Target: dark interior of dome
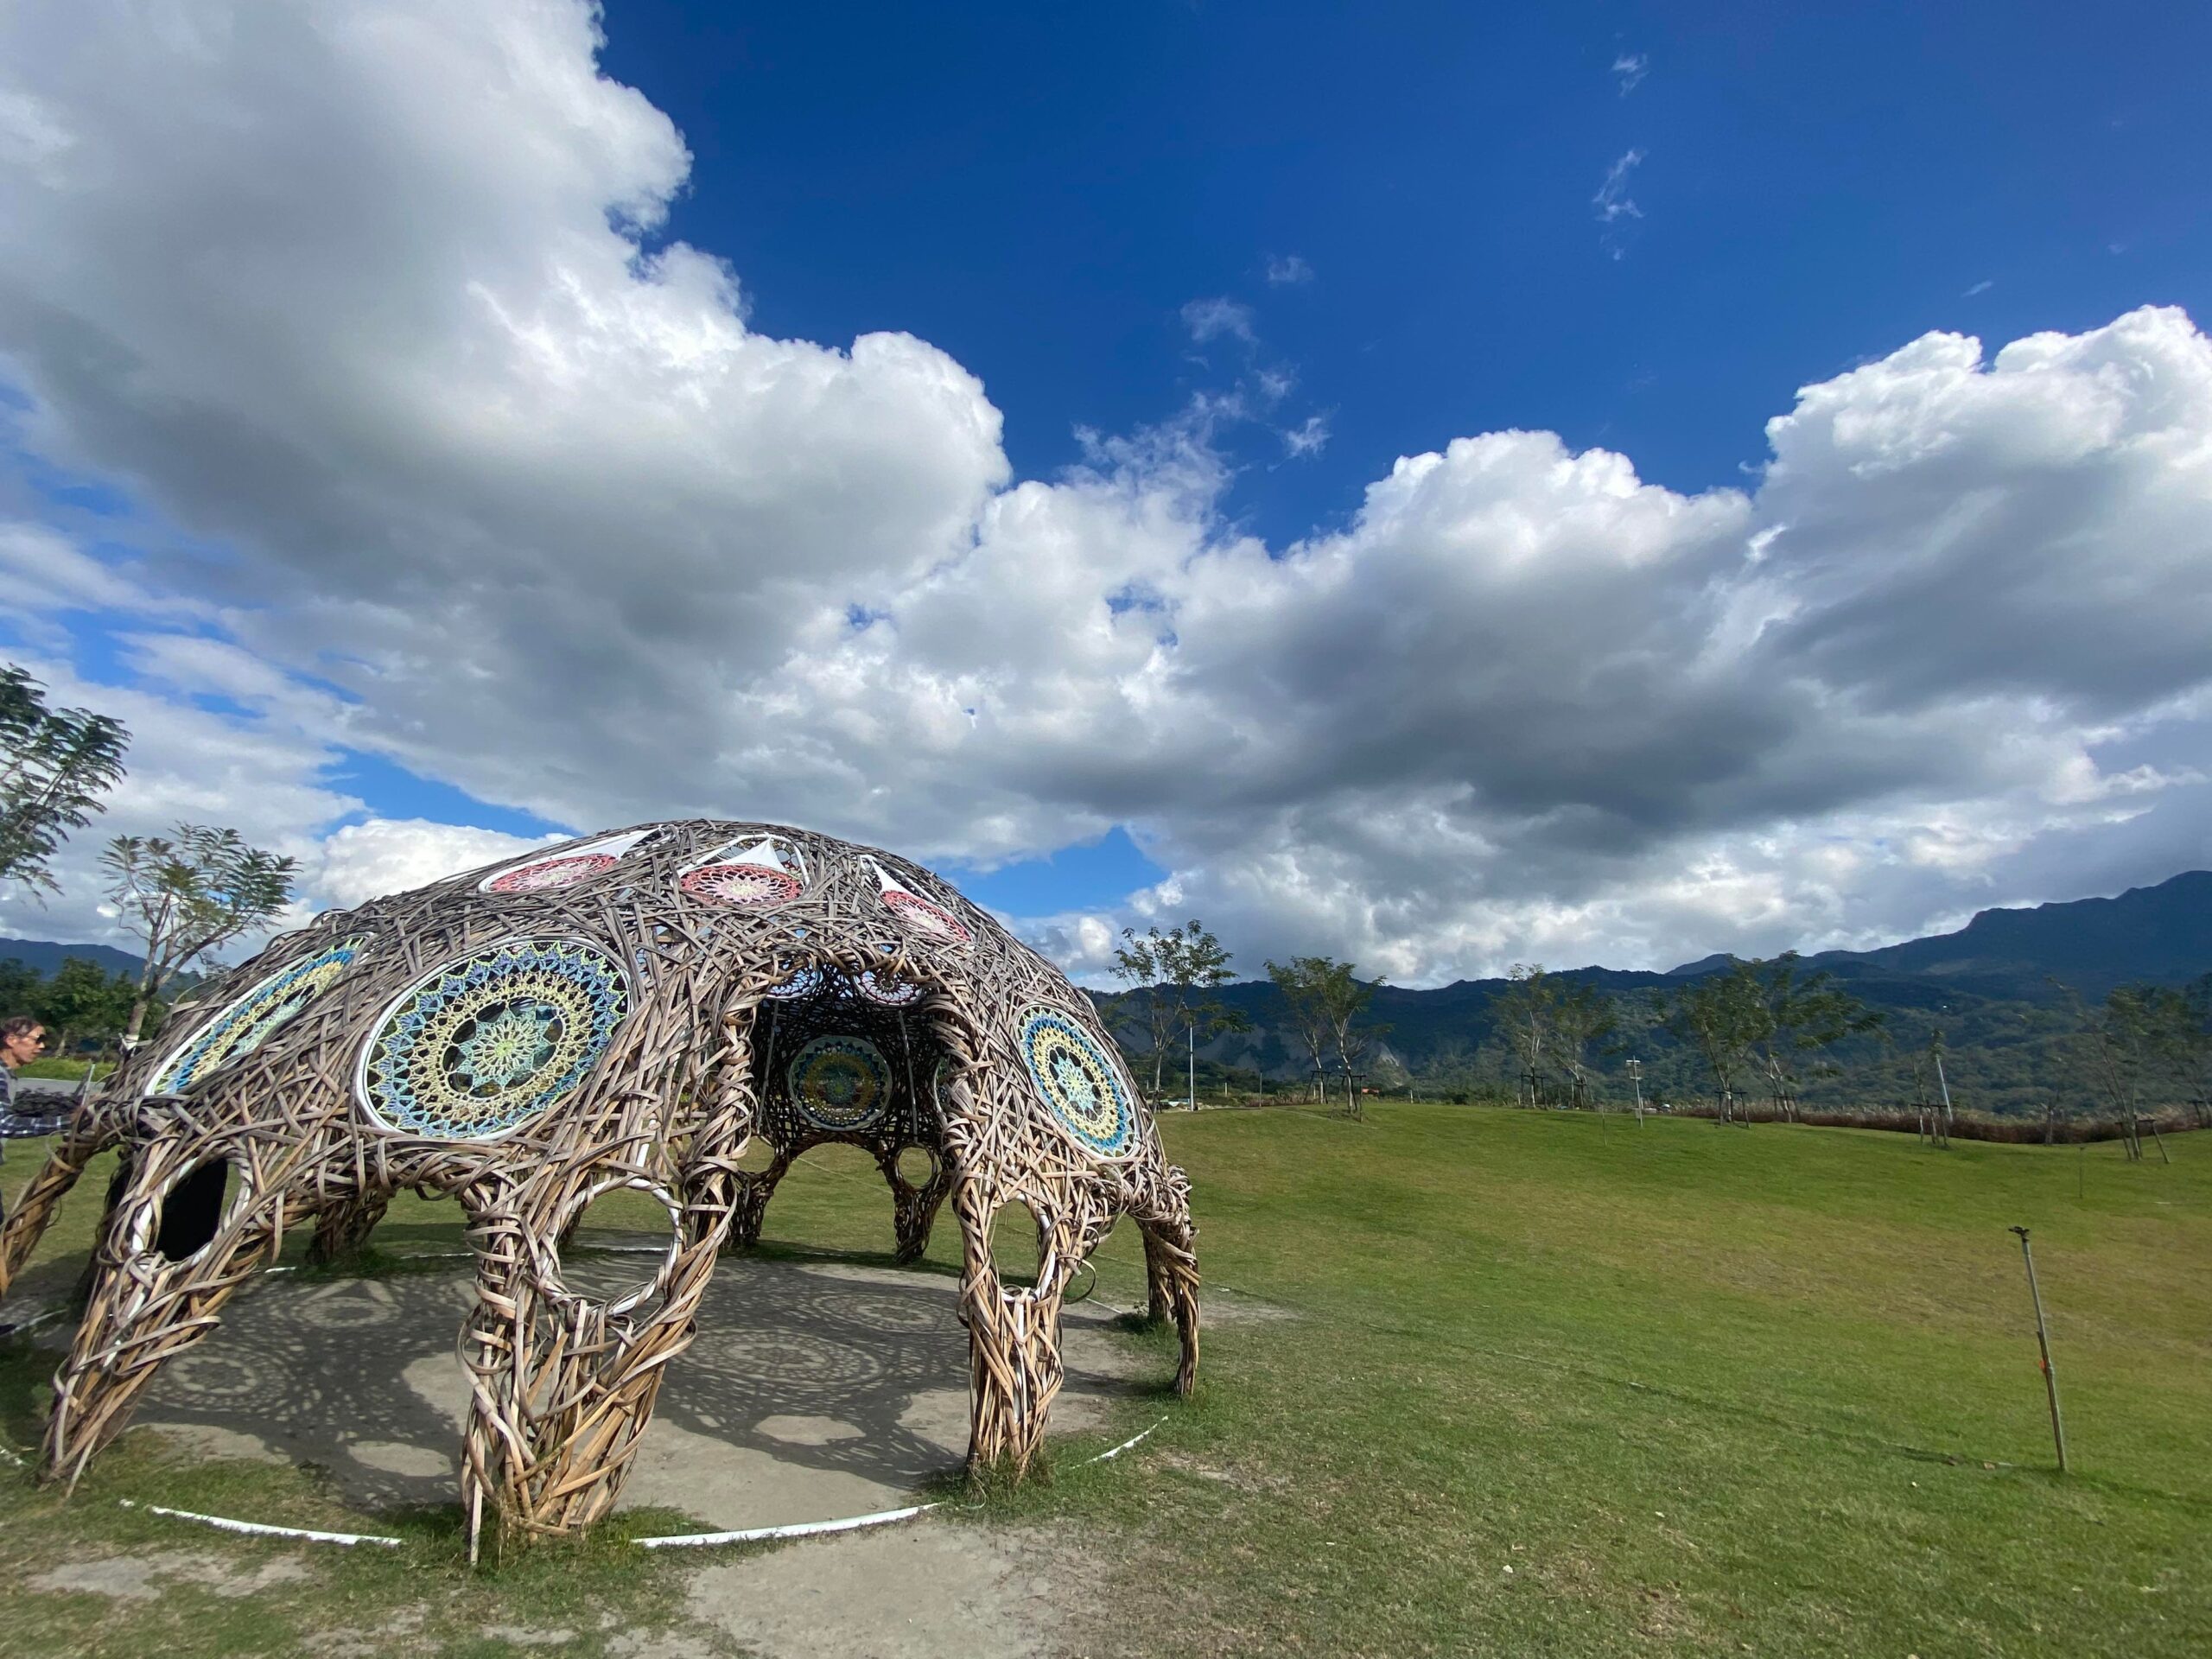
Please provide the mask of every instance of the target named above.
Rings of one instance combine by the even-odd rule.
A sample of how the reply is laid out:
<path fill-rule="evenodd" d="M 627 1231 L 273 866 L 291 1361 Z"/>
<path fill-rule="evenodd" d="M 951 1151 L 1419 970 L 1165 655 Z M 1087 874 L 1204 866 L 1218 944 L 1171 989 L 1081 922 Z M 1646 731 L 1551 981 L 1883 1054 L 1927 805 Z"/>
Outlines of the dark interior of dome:
<path fill-rule="evenodd" d="M 940 1140 L 935 1097 L 946 1052 L 922 1007 L 924 986 L 871 969 L 856 974 L 828 964 L 803 967 L 768 995 L 755 1013 L 753 1032 L 754 1092 L 760 1116 L 756 1132 L 787 1150 L 828 1137 L 936 1149 Z"/>

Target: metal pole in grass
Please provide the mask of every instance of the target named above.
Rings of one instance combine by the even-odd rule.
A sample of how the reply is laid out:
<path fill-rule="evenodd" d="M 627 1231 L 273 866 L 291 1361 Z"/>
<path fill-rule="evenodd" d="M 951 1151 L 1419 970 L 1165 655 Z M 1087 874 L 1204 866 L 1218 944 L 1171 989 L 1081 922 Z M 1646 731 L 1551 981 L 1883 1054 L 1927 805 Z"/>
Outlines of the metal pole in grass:
<path fill-rule="evenodd" d="M 2050 1353 L 2046 1325 L 2039 1295 L 2030 1241 L 2030 1229 L 2017 1224 L 2009 1229 L 2019 1237 L 2036 1319 L 2042 1371 L 2045 1381 L 2059 1471 L 2068 1472 L 2068 1462 L 2059 1397 Z"/>
<path fill-rule="evenodd" d="M 1631 1058 L 1626 1062 L 1625 1070 L 1634 1089 L 1636 1122 L 1640 1128 L 1643 1120 L 1643 1107 L 1641 1096 L 1640 1083 L 1643 1067 L 1640 1059 Z"/>

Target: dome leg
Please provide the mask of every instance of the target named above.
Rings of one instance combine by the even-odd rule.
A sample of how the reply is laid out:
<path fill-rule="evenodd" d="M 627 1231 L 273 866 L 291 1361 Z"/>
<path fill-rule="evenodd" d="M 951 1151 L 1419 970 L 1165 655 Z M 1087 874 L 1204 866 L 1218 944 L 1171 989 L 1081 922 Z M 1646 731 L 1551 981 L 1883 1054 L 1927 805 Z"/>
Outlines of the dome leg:
<path fill-rule="evenodd" d="M 224 1188 L 245 1179 L 219 1148 L 171 1140 L 141 1144 L 124 1190 L 111 1209 L 93 1258 L 91 1299 L 67 1357 L 54 1378 L 54 1401 L 45 1433 L 41 1478 L 75 1483 L 94 1456 L 125 1427 L 137 1402 L 163 1363 L 194 1346 L 219 1322 L 219 1311 L 237 1288 L 276 1255 L 290 1198 L 283 1188 L 227 1198 Z"/>
<path fill-rule="evenodd" d="M 474 1560 L 480 1551 L 481 1519 L 488 1507 L 506 1532 L 531 1535 L 575 1532 L 602 1517 L 615 1505 L 669 1363 L 693 1338 L 697 1307 L 731 1225 L 730 1172 L 716 1172 L 677 1200 L 644 1167 L 610 1157 L 552 1166 L 526 1186 L 471 1198 L 471 1238 L 478 1252 L 478 1305 L 467 1323 L 461 1349 L 473 1393 L 463 1445 L 461 1486 Z M 630 1306 L 569 1293 L 562 1283 L 555 1243 L 598 1192 L 624 1185 L 643 1187 L 671 1207 L 678 1243 L 651 1291 Z"/>
<path fill-rule="evenodd" d="M 0 1296 L 3 1296 L 43 1236 L 61 1199 L 72 1190 L 99 1147 L 98 1142 L 66 1138 L 50 1152 L 17 1198 L 16 1206 L 0 1226 Z"/>
<path fill-rule="evenodd" d="M 759 1243 L 768 1200 L 794 1160 L 793 1154 L 779 1148 L 769 1168 L 756 1172 L 737 1171 L 732 1197 L 728 1240 L 730 1246 L 749 1248 Z"/>
<path fill-rule="evenodd" d="M 902 1265 L 918 1262 L 925 1254 L 936 1216 L 952 1185 L 949 1167 L 941 1154 L 932 1150 L 933 1173 L 925 1185 L 918 1188 L 908 1182 L 898 1169 L 898 1160 L 904 1148 L 888 1146 L 877 1148 L 878 1164 L 893 1195 L 894 1259 Z"/>
<path fill-rule="evenodd" d="M 1148 1319 L 1156 1323 L 1173 1319 L 1180 1338 L 1181 1356 L 1175 1381 L 1176 1394 L 1187 1399 L 1194 1386 L 1198 1355 L 1198 1280 L 1193 1248 L 1193 1230 L 1187 1222 L 1139 1222 L 1144 1243 L 1148 1288 Z"/>
<path fill-rule="evenodd" d="M 314 1265 L 325 1265 L 350 1259 L 361 1252 L 375 1227 L 383 1220 L 389 1205 L 388 1193 L 355 1198 L 321 1212 L 308 1252 L 308 1261 Z"/>
<path fill-rule="evenodd" d="M 1064 1381 L 1059 1323 L 1063 1294 L 1077 1258 L 1061 1210 L 1050 1221 L 1039 1217 L 1040 1274 L 1034 1288 L 1007 1287 L 998 1276 L 990 1250 L 992 1214 L 976 1182 L 963 1181 L 955 1184 L 951 1198 L 963 1230 L 964 1264 L 961 1314 L 969 1331 L 971 1435 L 967 1463 L 972 1476 L 988 1467 L 1003 1466 L 1020 1480 L 1043 1443 L 1050 1408 Z"/>

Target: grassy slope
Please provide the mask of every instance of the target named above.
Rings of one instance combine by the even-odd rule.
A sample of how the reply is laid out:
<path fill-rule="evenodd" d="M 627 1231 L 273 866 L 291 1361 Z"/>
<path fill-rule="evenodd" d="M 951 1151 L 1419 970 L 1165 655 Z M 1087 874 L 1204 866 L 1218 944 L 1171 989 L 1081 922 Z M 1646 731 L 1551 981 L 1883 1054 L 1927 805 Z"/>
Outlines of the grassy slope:
<path fill-rule="evenodd" d="M 1965 1144 L 1939 1154 L 1897 1136 L 1390 1104 L 1361 1124 L 1290 1111 L 1173 1118 L 1166 1133 L 1196 1182 L 1208 1280 L 1297 1313 L 1296 1320 L 1220 1322 L 1209 1330 L 1200 1393 L 1135 1456 L 994 1497 L 1003 1517 L 1059 1517 L 1127 1589 L 1085 1641 L 1097 1651 L 1351 1653 L 2196 1654 L 2212 1643 L 2212 1135 L 2175 1138 L 2173 1166 L 2122 1165 L 2118 1152 Z M 451 1516 L 410 1518 L 402 1559 L 316 1555 L 314 1581 L 237 1599 L 196 1590 L 128 1606 L 0 1590 L 0 1648 L 52 1650 L 60 1620 L 99 1610 L 199 1651 L 282 1651 L 304 1632 L 369 1623 L 394 1601 L 426 1608 L 418 1648 L 504 1622 L 594 1630 L 593 1608 L 664 1614 L 687 1564 L 638 1564 L 607 1541 L 469 1576 L 458 1564 Z M 281 1551 L 188 1534 L 112 1506 L 117 1495 L 334 1526 L 347 1522 L 307 1473 L 168 1460 L 140 1436 L 104 1458 L 70 1506 L 0 1478 L 0 1582 L 71 1554 L 178 1548 L 252 1562 Z M 770 1235 L 827 1249 L 881 1249 L 885 1196 L 852 1157 L 803 1162 L 770 1212 Z M 2067 1408 L 2075 1476 L 2055 1475 L 2012 1222 L 2033 1225 Z M 14 1446 L 29 1446 L 36 1385 L 52 1358 L 16 1354 L 0 1370 L 0 1425 Z M 453 1211 L 407 1200 L 379 1241 L 450 1242 Z M 1141 1292 L 1140 1258 L 1125 1228 L 1103 1255 L 1102 1294 L 1128 1303 Z M 98 1185 L 88 1179 L 48 1254 L 82 1250 Z M 949 1264 L 956 1240 L 944 1226 L 931 1255 Z"/>
<path fill-rule="evenodd" d="M 1193 1613 L 1161 1600 L 1135 1651 L 1891 1653 L 2200 1654 L 2212 1645 L 2212 1136 L 2177 1137 L 2174 1166 L 2121 1165 L 2117 1150 L 1965 1146 L 1938 1154 L 1900 1136 L 1482 1110 L 1390 1106 L 1363 1124 L 1282 1114 L 1172 1121 L 1173 1149 L 1198 1181 L 1208 1274 L 1306 1315 L 1297 1325 L 1232 1325 L 1211 1338 L 1199 1408 L 1173 1420 L 1160 1448 L 1128 1477 L 1077 1476 L 1046 1501 L 1145 1528 Z M 2013 1222 L 2033 1226 L 2071 1429 L 2072 1478 L 2055 1475 Z M 1132 1581 L 1169 1574 L 1154 1559 Z"/>

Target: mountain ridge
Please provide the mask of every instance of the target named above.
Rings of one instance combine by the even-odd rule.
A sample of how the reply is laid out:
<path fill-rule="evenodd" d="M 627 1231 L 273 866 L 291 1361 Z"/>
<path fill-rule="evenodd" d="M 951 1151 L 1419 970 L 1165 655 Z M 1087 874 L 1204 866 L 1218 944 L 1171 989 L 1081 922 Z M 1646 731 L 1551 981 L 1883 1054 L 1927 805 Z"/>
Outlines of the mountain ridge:
<path fill-rule="evenodd" d="M 1978 912 L 1962 929 L 1859 952 L 1825 951 L 1807 959 L 1838 973 L 1874 971 L 1913 973 L 1941 977 L 2052 975 L 2086 995 L 2100 996 L 2116 985 L 2130 982 L 2183 982 L 2212 969 L 2212 871 L 2185 871 L 2152 887 L 2128 888 L 2119 895 Z"/>
<path fill-rule="evenodd" d="M 1865 1092 L 1885 1097 L 1907 1088 L 1912 1054 L 1941 1026 L 1949 1046 L 1955 1089 L 1964 1077 L 1987 1103 L 2021 1110 L 2036 1099 L 2081 1090 L 2064 1053 L 2066 988 L 2093 1002 L 2122 982 L 2184 984 L 2212 971 L 2212 872 L 2193 871 L 2116 896 L 1980 912 L 1960 930 L 1864 951 L 1827 950 L 1805 958 L 1807 969 L 1824 969 L 1887 1020 L 1887 1039 L 1859 1039 L 1838 1052 L 1858 1066 Z M 1384 984 L 1376 989 L 1369 1016 L 1395 1057 L 1418 1072 L 1503 1075 L 1508 1065 L 1489 1014 L 1491 1003 L 1511 982 L 1495 977 L 1418 990 Z M 1719 953 L 1662 971 L 1583 968 L 1555 971 L 1558 981 L 1591 985 L 1620 1001 L 1624 1038 L 1671 1090 L 1694 1093 L 1696 1066 L 1654 1023 L 1662 998 L 1700 976 L 1724 970 L 1734 958 Z M 1219 1000 L 1247 1018 L 1252 1028 L 1199 1045 L 1201 1058 L 1275 1078 L 1300 1078 L 1310 1071 L 1275 987 L 1262 979 L 1223 986 Z M 1119 1001 L 1142 992 L 1093 994 L 1109 1016 Z"/>
<path fill-rule="evenodd" d="M 64 961 L 74 958 L 92 961 L 105 971 L 127 973 L 136 979 L 143 968 L 143 957 L 110 945 L 0 938 L 0 962 L 14 958 L 43 976 L 50 977 Z"/>

